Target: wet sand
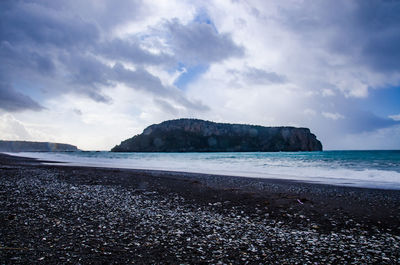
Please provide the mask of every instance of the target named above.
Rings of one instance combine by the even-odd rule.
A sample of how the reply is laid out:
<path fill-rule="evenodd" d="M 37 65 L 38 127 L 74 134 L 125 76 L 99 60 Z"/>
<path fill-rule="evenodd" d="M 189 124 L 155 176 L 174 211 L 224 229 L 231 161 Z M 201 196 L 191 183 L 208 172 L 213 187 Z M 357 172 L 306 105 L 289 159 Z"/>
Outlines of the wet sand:
<path fill-rule="evenodd" d="M 344 187 L 271 179 L 259 179 L 175 172 L 43 165 L 36 160 L 0 155 L 0 264 L 50 263 L 99 264 L 105 263 L 166 264 L 224 263 L 229 264 L 332 264 L 343 263 L 366 264 L 400 264 L 400 191 Z"/>

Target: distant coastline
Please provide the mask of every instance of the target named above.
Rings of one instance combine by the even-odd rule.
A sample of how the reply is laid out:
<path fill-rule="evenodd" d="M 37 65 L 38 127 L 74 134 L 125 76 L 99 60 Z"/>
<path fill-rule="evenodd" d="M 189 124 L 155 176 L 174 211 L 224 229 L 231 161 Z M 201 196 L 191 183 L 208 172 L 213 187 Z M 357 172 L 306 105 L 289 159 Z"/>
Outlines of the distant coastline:
<path fill-rule="evenodd" d="M 61 143 L 45 142 L 22 141 L 10 141 L 0 140 L 0 152 L 64 152 L 79 151 L 78 147 L 73 145 Z"/>

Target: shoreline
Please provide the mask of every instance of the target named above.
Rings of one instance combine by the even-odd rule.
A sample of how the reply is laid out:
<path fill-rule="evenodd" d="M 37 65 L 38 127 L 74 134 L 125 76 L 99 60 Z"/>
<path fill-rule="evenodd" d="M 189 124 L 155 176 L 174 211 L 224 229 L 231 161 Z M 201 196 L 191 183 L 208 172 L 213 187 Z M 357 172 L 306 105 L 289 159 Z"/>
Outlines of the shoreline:
<path fill-rule="evenodd" d="M 239 175 L 220 174 L 169 170 L 157 169 L 147 169 L 105 166 L 91 165 L 79 165 L 69 162 L 65 162 L 49 160 L 41 160 L 41 159 L 2 153 L 0 151 L 0 161 L 8 160 L 12 163 L 17 162 L 17 165 L 29 165 L 55 167 L 63 168 L 64 167 L 79 169 L 110 170 L 114 172 L 118 171 L 125 172 L 130 172 L 136 174 L 143 174 L 149 176 L 171 176 L 186 179 L 201 179 L 205 181 L 211 176 L 214 181 L 216 177 L 220 180 L 225 179 L 233 179 L 242 180 L 242 182 L 253 183 L 261 182 L 262 183 L 291 185 L 311 186 L 332 189 L 355 190 L 376 191 L 374 192 L 384 191 L 400 193 L 400 190 L 396 189 L 383 188 L 379 187 L 363 187 L 348 185 L 324 183 L 323 182 L 302 180 L 298 179 L 280 178 L 279 177 L 273 178 L 245 176 Z M 230 182 L 226 182 L 220 181 L 223 183 L 207 183 L 215 188 L 229 189 L 229 187 L 224 185 L 230 185 Z M 257 186 L 252 186 L 252 188 L 257 188 Z M 247 185 L 245 185 L 242 189 L 246 188 Z M 268 174 L 272 176 L 276 174 Z M 255 190 L 248 190 L 254 192 L 254 191 Z"/>
<path fill-rule="evenodd" d="M 352 262 L 366 263 L 377 262 L 390 264 L 400 262 L 399 245 L 392 243 L 400 240 L 400 229 L 397 224 L 400 219 L 400 191 L 314 184 L 288 180 L 240 177 L 165 171 L 45 165 L 36 160 L 0 154 L 1 216 L 0 261 L 14 263 L 28 261 L 30 256 L 52 263 L 67 261 L 69 251 L 81 254 L 69 258 L 71 262 L 87 262 L 92 258 L 97 262 L 121 262 L 130 261 L 140 263 L 164 262 L 169 263 L 215 263 L 219 261 L 238 263 L 255 262 L 284 263 L 288 264 L 315 262 Z M 88 237 L 98 243 L 89 242 L 83 243 Z M 250 233 L 244 240 L 242 233 Z M 310 238 L 318 241 L 307 242 Z M 133 235 L 142 235 L 139 239 Z M 44 253 L 40 248 L 48 249 Z"/>
<path fill-rule="evenodd" d="M 365 179 L 365 174 L 370 174 L 369 171 L 361 171 L 355 170 L 348 172 L 342 170 L 338 170 L 333 177 L 331 172 L 323 172 L 316 175 L 312 173 L 304 174 L 299 174 L 295 172 L 267 171 L 259 171 L 250 169 L 244 170 L 236 168 L 229 168 L 229 165 L 224 165 L 229 169 L 214 168 L 211 164 L 209 169 L 207 166 L 194 168 L 190 167 L 183 168 L 180 166 L 175 167 L 165 166 L 157 166 L 157 160 L 152 161 L 152 165 L 146 164 L 136 164 L 118 163 L 106 161 L 101 162 L 97 161 L 84 160 L 76 161 L 75 159 L 50 156 L 41 156 L 29 155 L 29 152 L 22 152 L 21 154 L 13 153 L 3 153 L 3 154 L 41 161 L 45 164 L 62 166 L 81 167 L 123 169 L 127 170 L 163 172 L 167 174 L 182 174 L 187 175 L 191 174 L 232 177 L 240 177 L 252 179 L 266 179 L 271 181 L 275 180 L 282 181 L 292 181 L 300 183 L 304 183 L 324 185 L 329 185 L 341 187 L 362 188 L 371 189 L 396 190 L 400 191 L 400 183 L 397 181 L 400 175 L 397 171 L 392 172 L 388 171 L 383 173 L 391 175 L 383 179 L 375 178 Z M 357 173 L 356 177 L 350 174 Z M 52 154 L 48 152 L 43 152 L 46 154 Z M 337 176 L 343 176 L 340 178 Z"/>

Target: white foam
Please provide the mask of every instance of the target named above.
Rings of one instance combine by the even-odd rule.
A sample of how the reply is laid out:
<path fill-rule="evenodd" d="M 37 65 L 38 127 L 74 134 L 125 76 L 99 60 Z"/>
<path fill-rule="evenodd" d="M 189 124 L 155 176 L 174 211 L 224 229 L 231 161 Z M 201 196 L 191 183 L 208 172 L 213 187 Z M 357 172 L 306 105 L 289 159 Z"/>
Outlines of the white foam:
<path fill-rule="evenodd" d="M 287 158 L 282 158 L 277 155 L 266 155 L 250 153 L 112 153 L 102 152 L 98 153 L 92 152 L 57 153 L 35 152 L 27 153 L 13 153 L 10 155 L 15 155 L 53 161 L 58 161 L 71 166 L 84 166 L 162 170 L 225 175 L 266 178 L 288 179 L 339 185 L 355 186 L 362 187 L 372 187 L 388 189 L 400 189 L 400 173 L 392 170 L 384 170 L 372 168 L 349 168 L 338 163 L 330 162 L 331 163 L 309 160 L 306 161 Z"/>

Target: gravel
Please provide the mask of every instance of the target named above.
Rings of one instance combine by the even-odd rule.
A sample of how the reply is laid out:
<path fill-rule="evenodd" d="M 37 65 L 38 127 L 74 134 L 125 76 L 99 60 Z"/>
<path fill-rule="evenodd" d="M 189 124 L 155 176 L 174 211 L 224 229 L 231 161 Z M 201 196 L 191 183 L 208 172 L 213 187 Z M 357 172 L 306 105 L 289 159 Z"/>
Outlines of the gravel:
<path fill-rule="evenodd" d="M 325 188 L 330 192 L 323 193 L 318 185 L 313 188 L 305 184 L 289 184 L 293 191 L 282 194 L 285 184 L 273 183 L 262 185 L 252 192 L 233 190 L 231 184 L 235 181 L 251 181 L 233 178 L 228 190 L 219 188 L 219 177 L 215 177 L 215 186 L 210 185 L 210 176 L 198 176 L 198 180 L 194 181 L 195 176 L 178 174 L 163 178 L 155 173 L 142 172 L 139 178 L 137 172 L 100 169 L 93 169 L 85 173 L 85 169 L 51 166 L 13 165 L 3 162 L 0 169 L 0 264 L 66 263 L 83 264 L 117 263 L 152 264 L 195 264 L 199 263 L 224 264 L 400 264 L 400 238 L 395 221 L 384 224 L 383 219 L 365 218 L 361 215 L 347 213 L 345 208 L 337 207 L 345 196 L 349 206 L 357 204 L 368 196 L 372 196 L 374 202 L 379 198 L 389 206 L 393 203 L 398 203 L 398 191 L 376 191 L 352 189 L 346 190 L 349 194 L 342 192 L 335 205 L 322 213 L 314 208 L 324 205 L 313 201 L 323 195 L 327 198 L 342 189 L 337 187 Z M 399 220 L 399 209 L 395 208 L 390 214 L 395 220 Z M 307 197 L 299 196 L 298 189 L 304 190 L 300 194 Z M 316 190 L 311 198 L 310 189 Z M 323 203 L 332 202 L 326 199 Z M 371 202 L 363 200 L 367 205 Z"/>

